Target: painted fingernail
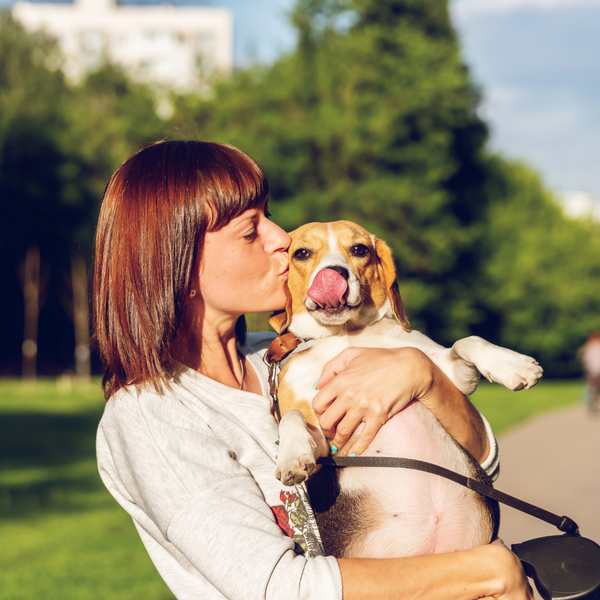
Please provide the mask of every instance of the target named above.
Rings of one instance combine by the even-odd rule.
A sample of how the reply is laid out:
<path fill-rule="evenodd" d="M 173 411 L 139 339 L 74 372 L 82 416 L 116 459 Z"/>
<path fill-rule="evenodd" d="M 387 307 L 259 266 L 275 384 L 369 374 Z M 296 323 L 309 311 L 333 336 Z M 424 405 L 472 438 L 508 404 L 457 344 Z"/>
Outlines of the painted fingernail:
<path fill-rule="evenodd" d="M 313 387 L 313 389 L 316 389 L 317 385 L 318 385 L 319 379 L 317 379 L 314 384 Z"/>
<path fill-rule="evenodd" d="M 336 453 L 338 450 L 336 446 L 332 444 L 331 447 L 331 449 L 332 453 Z"/>
<path fill-rule="evenodd" d="M 356 457 L 356 454 L 352 453 L 348 456 L 352 457 Z"/>

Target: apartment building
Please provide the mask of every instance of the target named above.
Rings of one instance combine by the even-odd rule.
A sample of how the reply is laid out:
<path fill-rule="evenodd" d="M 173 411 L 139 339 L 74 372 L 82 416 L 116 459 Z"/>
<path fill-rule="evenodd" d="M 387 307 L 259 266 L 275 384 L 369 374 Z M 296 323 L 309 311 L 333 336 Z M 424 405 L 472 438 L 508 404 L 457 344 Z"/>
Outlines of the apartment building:
<path fill-rule="evenodd" d="M 175 6 L 171 4 L 151 5 L 120 5 L 114 0 L 76 0 L 72 3 L 31 2 L 20 0 L 13 5 L 13 16 L 29 31 L 43 30 L 57 39 L 64 55 L 63 69 L 68 77 L 78 81 L 85 73 L 97 68 L 106 60 L 121 66 L 136 80 L 181 91 L 201 88 L 214 73 L 228 73 L 233 67 L 233 15 L 229 9 L 203 6 Z"/>

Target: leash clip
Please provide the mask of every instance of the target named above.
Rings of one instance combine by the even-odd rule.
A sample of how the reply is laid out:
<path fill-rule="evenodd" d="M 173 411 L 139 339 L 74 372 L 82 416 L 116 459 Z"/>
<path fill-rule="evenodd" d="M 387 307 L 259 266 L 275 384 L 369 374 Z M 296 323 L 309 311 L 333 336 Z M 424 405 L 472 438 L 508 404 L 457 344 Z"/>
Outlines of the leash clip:
<path fill-rule="evenodd" d="M 280 363 L 276 362 L 269 362 L 265 360 L 268 366 L 268 373 L 269 389 L 275 416 L 279 423 L 281 420 L 281 416 L 277 391 L 278 387 L 278 376 Z"/>

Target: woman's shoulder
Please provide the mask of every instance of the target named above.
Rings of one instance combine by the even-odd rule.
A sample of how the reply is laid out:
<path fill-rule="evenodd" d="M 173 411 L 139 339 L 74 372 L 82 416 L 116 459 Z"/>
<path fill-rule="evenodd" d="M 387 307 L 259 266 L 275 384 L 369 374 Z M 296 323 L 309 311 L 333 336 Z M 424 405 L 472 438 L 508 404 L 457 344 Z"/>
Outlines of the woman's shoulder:
<path fill-rule="evenodd" d="M 159 390 L 154 389 L 151 385 L 133 386 L 128 386 L 119 390 L 107 402 L 101 422 L 104 427 L 112 427 L 120 429 L 131 427 L 138 429 L 146 428 L 152 430 L 165 431 L 169 428 L 198 428 L 207 422 L 200 410 L 190 410 L 190 405 L 184 401 L 190 394 L 184 385 L 176 381 L 171 380 L 164 383 L 163 388 Z"/>

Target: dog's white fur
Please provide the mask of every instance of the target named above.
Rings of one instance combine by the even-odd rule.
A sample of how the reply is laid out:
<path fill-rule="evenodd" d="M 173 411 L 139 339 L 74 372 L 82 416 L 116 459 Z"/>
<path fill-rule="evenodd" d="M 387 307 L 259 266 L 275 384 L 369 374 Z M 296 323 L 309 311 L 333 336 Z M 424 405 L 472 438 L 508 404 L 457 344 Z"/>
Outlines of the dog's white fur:
<path fill-rule="evenodd" d="M 475 336 L 459 340 L 448 350 L 417 331 L 411 331 L 397 287 L 391 254 L 386 245 L 355 223 L 342 221 L 327 224 L 308 224 L 292 233 L 290 275 L 288 283 L 290 295 L 286 312 L 272 318 L 271 323 L 280 332 L 287 329 L 300 338 L 316 340 L 312 348 L 291 360 L 281 373 L 279 394 L 282 407 L 277 475 L 288 486 L 303 481 L 313 471 L 317 457 L 328 453 L 329 448 L 312 412 L 311 401 L 316 393 L 313 387 L 325 363 L 349 346 L 388 348 L 413 347 L 420 349 L 433 360 L 465 395 L 475 392 L 481 374 L 514 390 L 533 387 L 543 372 L 534 359 L 495 345 Z M 455 550 L 483 543 L 488 529 L 481 525 L 482 513 L 463 500 L 472 494 L 442 479 L 415 472 L 394 474 L 403 481 L 393 492 L 403 498 L 389 502 L 390 474 L 378 469 L 346 469 L 339 479 L 344 493 L 361 495 L 367 491 L 375 506 L 374 512 L 380 515 L 378 523 L 350 544 L 351 556 L 391 556 Z M 469 476 L 474 474 L 459 447 L 449 437 L 433 416 L 418 402 L 413 402 L 385 425 L 364 455 L 377 454 L 427 459 L 423 454 L 431 441 L 431 461 Z M 321 270 L 332 267 L 347 269 L 348 286 L 340 306 L 334 309 L 323 309 L 305 294 Z M 398 551 L 399 528 L 406 543 Z M 431 512 L 423 511 L 423 503 L 432 502 Z M 399 505 L 405 518 L 397 520 Z"/>

